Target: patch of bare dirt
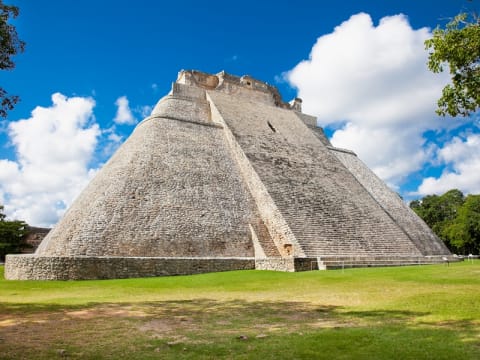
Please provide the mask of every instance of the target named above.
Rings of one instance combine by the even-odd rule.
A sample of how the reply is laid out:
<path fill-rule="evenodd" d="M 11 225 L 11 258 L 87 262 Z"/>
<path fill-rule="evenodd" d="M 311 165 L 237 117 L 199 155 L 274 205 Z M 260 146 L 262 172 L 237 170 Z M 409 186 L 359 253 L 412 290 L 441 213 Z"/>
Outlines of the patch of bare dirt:
<path fill-rule="evenodd" d="M 199 330 L 199 325 L 189 318 L 183 317 L 173 317 L 163 316 L 161 317 L 157 317 L 151 320 L 142 323 L 138 327 L 139 330 L 143 332 L 151 332 L 155 335 L 162 335 L 169 336 L 174 333 L 186 331 L 195 331 Z"/>
<path fill-rule="evenodd" d="M 92 319 L 102 317 L 108 317 L 131 318 L 141 318 L 149 316 L 146 312 L 139 310 L 135 310 L 130 307 L 123 307 L 115 306 L 113 307 L 97 307 L 79 310 L 69 311 L 64 312 L 65 316 L 74 318 L 85 319 Z"/>

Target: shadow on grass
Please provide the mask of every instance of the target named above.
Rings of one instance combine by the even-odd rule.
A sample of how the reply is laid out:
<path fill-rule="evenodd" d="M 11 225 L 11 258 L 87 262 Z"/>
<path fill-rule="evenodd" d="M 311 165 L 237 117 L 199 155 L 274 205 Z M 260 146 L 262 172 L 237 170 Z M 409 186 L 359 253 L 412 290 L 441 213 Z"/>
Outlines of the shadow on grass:
<path fill-rule="evenodd" d="M 350 323 L 354 320 L 383 320 L 388 319 L 406 322 L 420 316 L 429 315 L 425 312 L 400 311 L 392 310 L 350 311 L 338 306 L 318 306 L 307 302 L 251 301 L 240 300 L 220 301 L 209 299 L 143 302 L 125 303 L 90 303 L 86 305 L 78 305 L 23 303 L 0 304 L 0 316 L 14 318 L 45 316 L 60 314 L 74 314 L 78 311 L 85 313 L 101 314 L 106 316 L 110 313 L 122 312 L 128 318 L 128 314 L 135 313 L 143 318 L 154 317 L 169 317 L 188 316 L 194 319 L 225 319 L 250 321 L 255 320 L 257 324 L 270 319 L 290 319 L 295 323 L 310 323 L 320 320 L 336 321 L 340 324 L 346 320 Z"/>
<path fill-rule="evenodd" d="M 194 300 L 103 304 L 93 304 L 77 306 L 30 304 L 0 304 L 0 342 L 1 358 L 24 358 L 45 359 L 67 354 L 71 358 L 124 358 L 127 354 L 130 359 L 158 358 L 160 352 L 162 358 L 237 358 L 241 359 L 326 358 L 393 358 L 412 359 L 435 358 L 461 359 L 478 358 L 480 354 L 478 324 L 470 321 L 453 321 L 434 323 L 422 323 L 417 319 L 429 313 L 391 310 L 357 311 L 333 306 L 315 306 L 309 303 L 284 301 L 280 302 L 217 301 L 209 299 Z"/>

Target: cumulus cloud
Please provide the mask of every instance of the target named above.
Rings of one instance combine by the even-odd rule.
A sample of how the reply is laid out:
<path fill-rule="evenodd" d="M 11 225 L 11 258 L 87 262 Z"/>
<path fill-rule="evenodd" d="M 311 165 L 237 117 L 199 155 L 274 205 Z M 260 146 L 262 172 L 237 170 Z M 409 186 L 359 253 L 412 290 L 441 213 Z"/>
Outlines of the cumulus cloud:
<path fill-rule="evenodd" d="M 396 131 L 386 127 L 371 128 L 353 123 L 348 123 L 341 129 L 336 131 L 331 138 L 331 142 L 336 146 L 343 148 L 355 149 L 356 153 L 362 160 L 366 161 L 369 166 L 378 176 L 386 181 L 390 187 L 398 190 L 399 184 L 406 175 L 422 167 L 431 158 L 434 153 L 435 145 L 424 146 L 425 141 L 416 131 L 416 129 L 402 129 L 402 131 Z"/>
<path fill-rule="evenodd" d="M 114 125 L 110 127 L 102 130 L 102 136 L 98 145 L 101 150 L 102 155 L 101 158 L 107 159 L 120 147 L 124 140 L 125 136 L 117 132 L 117 127 Z"/>
<path fill-rule="evenodd" d="M 0 193 L 6 212 L 10 218 L 22 219 L 32 225 L 49 226 L 56 222 L 65 209 L 70 204 L 93 175 L 95 170 L 88 167 L 101 132 L 93 117 L 94 100 L 90 98 L 74 97 L 68 98 L 60 93 L 52 94 L 53 105 L 49 107 L 36 107 L 29 118 L 9 123 L 8 132 L 11 143 L 16 149 L 17 161 L 4 159 L 0 160 Z"/>
<path fill-rule="evenodd" d="M 128 129 L 119 129 L 116 124 L 102 129 L 96 121 L 93 111 L 96 102 L 90 97 L 68 97 L 56 92 L 52 97 L 52 105 L 48 107 L 37 106 L 32 112 L 30 117 L 5 124 L 0 122 L 0 130 L 9 136 L 9 145 L 15 148 L 16 160 L 0 159 L 0 204 L 4 204 L 7 217 L 14 219 L 21 219 L 34 226 L 53 226 L 63 213 L 97 172 L 103 161 L 112 155 L 128 135 Z M 118 110 L 114 122 L 124 124 L 136 121 L 130 110 L 127 97 L 123 96 L 117 99 Z M 148 105 L 135 108 L 134 112 L 142 114 L 152 110 Z"/>
<path fill-rule="evenodd" d="M 446 167 L 440 178 L 429 177 L 423 180 L 422 184 L 418 187 L 418 195 L 436 194 L 440 194 L 456 187 L 466 193 L 480 193 L 480 133 L 463 136 L 456 136 L 437 151 L 438 160 L 444 163 Z"/>
<path fill-rule="evenodd" d="M 147 117 L 150 116 L 153 109 L 153 106 L 147 105 L 143 105 L 145 106 L 140 106 L 135 109 L 135 112 L 140 115 L 142 119 Z"/>
<path fill-rule="evenodd" d="M 133 115 L 131 110 L 129 106 L 129 101 L 127 97 L 125 96 L 121 96 L 116 100 L 115 105 L 118 107 L 116 115 L 113 121 L 117 124 L 132 125 L 136 123 L 137 121 L 135 117 Z"/>
<path fill-rule="evenodd" d="M 298 96 L 302 98 L 304 111 L 317 116 L 319 125 L 335 128 L 331 141 L 335 146 L 352 149 L 381 177 L 394 187 L 398 186 L 407 175 L 420 169 L 433 154 L 433 147 L 423 135 L 425 131 L 442 128 L 447 121 L 438 119 L 434 112 L 437 99 L 448 79 L 446 74 L 433 74 L 426 68 L 427 54 L 424 48 L 424 40 L 432 36 L 428 28 L 412 29 L 405 15 L 385 16 L 375 27 L 369 14 L 359 13 L 336 27 L 332 33 L 319 37 L 313 47 L 308 60 L 302 61 L 284 75 L 288 82 L 298 89 Z"/>

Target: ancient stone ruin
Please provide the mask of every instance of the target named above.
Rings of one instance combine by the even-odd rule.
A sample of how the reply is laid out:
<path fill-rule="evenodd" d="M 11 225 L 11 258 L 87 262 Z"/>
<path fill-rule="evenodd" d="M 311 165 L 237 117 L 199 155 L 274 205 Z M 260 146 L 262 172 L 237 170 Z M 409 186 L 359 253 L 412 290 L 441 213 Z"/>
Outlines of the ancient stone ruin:
<path fill-rule="evenodd" d="M 32 255 L 8 255 L 4 275 L 9 279 L 101 279 L 186 274 L 243 269 L 264 269 L 291 271 L 333 268 L 343 266 L 377 266 L 433 263 L 452 258 L 448 250 L 426 225 L 403 202 L 396 193 L 392 191 L 350 151 L 333 147 L 313 117 L 302 113 L 300 98 L 286 104 L 274 87 L 248 76 L 236 77 L 223 72 L 213 75 L 195 71 L 181 71 L 169 94 L 160 100 L 150 115 L 139 124 L 129 138 L 98 173 Z"/>

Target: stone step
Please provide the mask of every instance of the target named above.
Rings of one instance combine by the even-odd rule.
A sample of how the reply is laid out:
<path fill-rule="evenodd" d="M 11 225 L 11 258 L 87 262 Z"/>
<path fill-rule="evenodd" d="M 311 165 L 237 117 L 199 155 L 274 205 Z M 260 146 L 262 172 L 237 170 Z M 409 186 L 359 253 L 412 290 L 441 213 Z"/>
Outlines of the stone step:
<path fill-rule="evenodd" d="M 461 260 L 455 256 L 407 256 L 399 254 L 399 255 L 392 254 L 388 256 L 383 255 L 377 256 L 369 256 L 333 255 L 323 255 L 318 257 L 323 261 L 430 261 L 442 262 L 445 259 L 452 261 Z"/>
<path fill-rule="evenodd" d="M 462 261 L 462 259 L 454 256 L 432 256 L 430 257 L 414 256 L 350 256 L 346 255 L 342 256 L 323 256 L 316 259 L 312 258 L 313 262 L 317 261 L 317 269 L 339 269 L 350 268 L 373 267 L 409 266 L 418 265 L 441 264 L 448 264 L 451 262 L 455 262 Z"/>

